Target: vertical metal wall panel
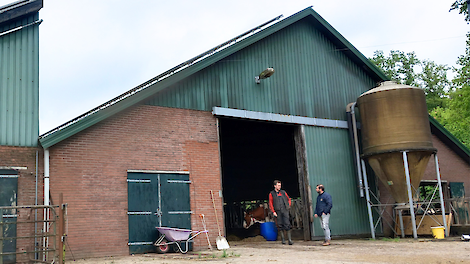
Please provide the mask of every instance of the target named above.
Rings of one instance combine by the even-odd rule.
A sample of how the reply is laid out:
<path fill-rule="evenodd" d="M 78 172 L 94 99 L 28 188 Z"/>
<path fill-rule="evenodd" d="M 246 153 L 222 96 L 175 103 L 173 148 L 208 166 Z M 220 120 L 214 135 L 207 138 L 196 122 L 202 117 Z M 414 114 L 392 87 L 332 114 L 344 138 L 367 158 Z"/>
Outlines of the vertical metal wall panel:
<path fill-rule="evenodd" d="M 264 112 L 340 120 L 346 120 L 345 108 L 348 103 L 354 102 L 361 93 L 375 86 L 375 81 L 370 77 L 341 50 L 335 46 L 325 35 L 316 29 L 310 21 L 303 19 L 225 58 L 179 82 L 148 100 L 146 104 L 210 111 L 215 106 Z M 333 235 L 366 234 L 370 232 L 367 213 L 366 202 L 357 195 L 356 179 L 347 130 L 305 126 L 309 178 L 312 189 L 314 204 L 316 199 L 315 186 L 321 182 L 333 196 L 334 206 L 331 222 Z M 269 67 L 273 67 L 275 71 L 274 75 L 256 85 L 254 77 Z M 323 234 L 317 220 L 315 230 L 316 235 Z"/>
<path fill-rule="evenodd" d="M 39 131 L 39 33 L 38 24 L 1 36 L 0 37 L 0 145 L 21 146 L 37 146 Z M 8 24 L 3 24 L 0 28 L 0 32 L 4 32 L 9 30 L 38 20 L 38 13 L 23 19 L 15 20 Z"/>
<path fill-rule="evenodd" d="M 339 49 L 312 25 L 311 21 L 303 19 L 233 54 L 173 85 L 165 91 L 159 93 L 147 102 L 147 104 L 210 111 L 214 106 L 293 115 L 345 120 L 345 106 L 356 99 L 363 92 L 375 86 L 373 79 L 365 74 L 363 70 L 346 56 L 343 50 Z M 272 67 L 276 70 L 273 76 L 256 85 L 254 77 L 268 67 Z"/>
<path fill-rule="evenodd" d="M 345 235 L 366 234 L 370 233 L 366 203 L 365 199 L 361 198 L 357 195 L 356 178 L 348 134 L 348 130 L 344 129 L 329 128 L 306 126 L 305 131 L 309 179 L 312 190 L 313 207 L 315 206 L 317 195 L 315 189 L 317 184 L 323 184 L 325 187 L 325 191 L 331 194 L 333 199 L 333 207 L 330 222 L 331 229 L 333 230 L 332 235 Z M 315 236 L 322 236 L 323 232 L 320 226 L 318 218 L 315 221 Z"/>

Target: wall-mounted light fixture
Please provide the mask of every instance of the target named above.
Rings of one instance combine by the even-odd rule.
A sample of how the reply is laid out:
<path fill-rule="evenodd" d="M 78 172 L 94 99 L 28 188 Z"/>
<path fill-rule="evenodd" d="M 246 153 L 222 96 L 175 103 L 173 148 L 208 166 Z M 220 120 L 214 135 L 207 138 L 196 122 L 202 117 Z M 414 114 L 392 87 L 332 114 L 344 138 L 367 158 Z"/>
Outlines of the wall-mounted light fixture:
<path fill-rule="evenodd" d="M 270 68 L 268 68 L 262 72 L 257 76 L 255 76 L 255 81 L 258 85 L 259 84 L 261 79 L 265 79 L 269 77 L 274 74 L 274 70 L 271 66 Z"/>

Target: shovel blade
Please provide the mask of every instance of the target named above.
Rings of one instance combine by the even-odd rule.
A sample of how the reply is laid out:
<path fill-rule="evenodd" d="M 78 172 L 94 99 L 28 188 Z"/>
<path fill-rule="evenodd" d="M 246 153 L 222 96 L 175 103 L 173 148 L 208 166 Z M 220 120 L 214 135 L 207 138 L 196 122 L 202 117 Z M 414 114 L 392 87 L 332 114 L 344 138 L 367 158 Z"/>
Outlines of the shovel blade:
<path fill-rule="evenodd" d="M 224 237 L 220 236 L 219 235 L 216 239 L 216 242 L 218 250 L 229 249 L 230 247 L 227 241 Z"/>

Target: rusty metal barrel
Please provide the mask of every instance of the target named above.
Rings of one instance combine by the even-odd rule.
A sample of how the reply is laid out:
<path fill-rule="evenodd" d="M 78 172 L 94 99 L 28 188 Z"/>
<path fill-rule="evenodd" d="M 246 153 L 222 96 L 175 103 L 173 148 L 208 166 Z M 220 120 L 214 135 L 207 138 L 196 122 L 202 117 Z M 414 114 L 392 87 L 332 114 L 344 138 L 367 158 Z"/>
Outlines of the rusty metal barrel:
<path fill-rule="evenodd" d="M 426 104 L 424 91 L 419 88 L 395 83 L 390 81 L 386 81 L 377 87 L 362 94 L 356 101 L 360 112 L 361 120 L 362 155 L 368 162 L 378 177 L 388 188 L 397 203 L 408 203 L 407 187 L 402 152 L 407 151 L 411 185 L 418 188 L 425 169 L 431 156 L 437 150 L 433 147 L 428 114 Z"/>

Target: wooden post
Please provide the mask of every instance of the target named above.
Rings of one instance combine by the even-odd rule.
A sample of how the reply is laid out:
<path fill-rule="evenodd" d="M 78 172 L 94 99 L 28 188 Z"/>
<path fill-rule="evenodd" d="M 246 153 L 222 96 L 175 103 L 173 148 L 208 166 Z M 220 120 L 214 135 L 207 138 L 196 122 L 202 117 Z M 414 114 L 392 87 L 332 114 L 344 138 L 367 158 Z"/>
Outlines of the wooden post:
<path fill-rule="evenodd" d="M 313 216 L 312 212 L 311 203 L 310 187 L 309 183 L 306 156 L 306 151 L 304 129 L 304 125 L 297 127 L 294 134 L 294 138 L 296 154 L 297 167 L 299 187 L 299 191 L 301 196 L 302 206 L 302 223 L 304 240 L 307 241 L 312 239 L 311 230 L 313 233 L 313 226 L 310 230 L 310 223 L 312 223 Z"/>
<path fill-rule="evenodd" d="M 58 254 L 59 258 L 59 264 L 63 264 L 65 255 L 64 254 L 63 248 L 64 240 L 63 242 L 64 236 L 64 215 L 63 197 L 63 193 L 60 193 L 59 196 L 59 211 L 58 209 L 59 230 L 58 235 L 59 233 L 59 246 L 57 249 L 60 253 Z"/>

